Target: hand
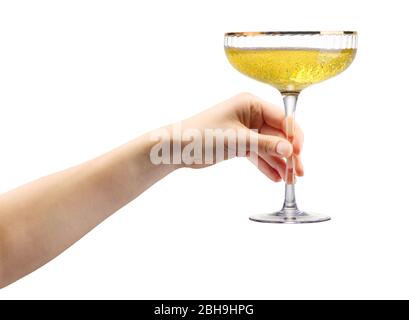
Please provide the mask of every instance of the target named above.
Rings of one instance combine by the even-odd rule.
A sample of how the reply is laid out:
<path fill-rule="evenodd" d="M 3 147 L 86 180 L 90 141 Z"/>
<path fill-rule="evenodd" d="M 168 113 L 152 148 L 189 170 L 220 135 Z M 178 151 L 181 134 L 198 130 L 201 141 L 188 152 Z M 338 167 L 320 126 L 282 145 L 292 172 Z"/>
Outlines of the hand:
<path fill-rule="evenodd" d="M 304 173 L 303 167 L 300 157 L 303 141 L 303 132 L 296 123 L 295 126 L 295 138 L 292 145 L 285 137 L 285 116 L 283 108 L 278 107 L 267 102 L 249 93 L 241 93 L 228 100 L 221 103 L 189 119 L 182 121 L 182 133 L 187 129 L 199 129 L 203 138 L 205 129 L 219 129 L 226 130 L 231 129 L 236 130 L 241 129 L 247 132 L 245 139 L 246 147 L 247 145 L 246 155 L 253 163 L 257 163 L 258 168 L 268 177 L 274 181 L 278 182 L 285 178 L 285 174 L 286 164 L 283 158 L 287 158 L 294 154 L 296 174 L 301 177 Z M 249 137 L 253 134 L 257 134 L 258 146 L 257 154 L 252 154 L 248 147 L 249 143 Z M 185 166 L 195 168 L 201 168 L 211 164 L 199 164 L 185 164 Z M 229 147 L 226 140 L 224 144 L 226 159 L 233 157 L 228 152 Z M 208 151 L 203 147 L 203 154 Z M 256 128 L 258 134 L 251 130 Z M 211 152 L 215 153 L 215 147 Z M 202 146 L 206 144 L 201 141 Z"/>
<path fill-rule="evenodd" d="M 211 165 L 200 158 L 209 154 L 218 161 L 241 154 L 222 136 L 224 140 L 219 140 L 221 147 L 209 146 L 206 142 L 207 129 L 214 129 L 244 133 L 244 135 L 237 135 L 236 145 L 244 146 L 243 155 L 252 158 L 249 152 L 256 149 L 255 159 L 257 159 L 259 169 L 274 181 L 280 181 L 285 175 L 285 162 L 283 158 L 295 155 L 296 173 L 302 176 L 303 170 L 299 156 L 302 145 L 303 135 L 299 127 L 295 125 L 295 139 L 292 145 L 284 138 L 284 113 L 282 109 L 249 94 L 240 94 L 200 114 L 181 122 L 178 126 L 182 134 L 179 139 L 167 134 L 163 140 L 165 146 L 167 141 L 169 149 L 161 149 L 153 136 L 163 133 L 168 133 L 169 127 L 152 131 L 96 158 L 74 167 L 39 179 L 1 195 L 0 200 L 0 287 L 1 288 L 31 272 L 56 256 L 82 237 L 107 217 L 132 200 L 156 182 L 180 166 L 179 162 L 171 161 L 158 165 L 153 160 L 158 159 L 165 154 L 176 155 L 175 144 L 184 147 L 181 155 L 198 150 L 198 163 L 184 162 L 182 166 L 197 168 Z M 257 137 L 257 148 L 253 148 L 253 137 Z M 216 158 L 221 148 L 223 159 Z M 189 133 L 194 133 L 191 138 L 189 142 Z M 155 157 L 155 150 L 161 150 Z M 258 129 L 257 133 L 250 129 Z"/>

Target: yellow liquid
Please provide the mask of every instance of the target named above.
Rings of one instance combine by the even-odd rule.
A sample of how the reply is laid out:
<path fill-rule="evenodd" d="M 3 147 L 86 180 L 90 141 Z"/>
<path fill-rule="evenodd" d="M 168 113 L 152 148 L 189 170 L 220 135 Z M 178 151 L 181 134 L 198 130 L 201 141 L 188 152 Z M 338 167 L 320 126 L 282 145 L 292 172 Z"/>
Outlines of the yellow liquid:
<path fill-rule="evenodd" d="M 275 49 L 253 49 L 225 48 L 226 54 L 231 64 L 242 73 L 257 80 L 270 84 L 282 92 L 299 92 L 303 89 L 312 84 L 323 81 L 340 73 L 350 65 L 354 58 L 356 53 L 356 49 L 346 49 L 338 50 L 285 48 Z"/>

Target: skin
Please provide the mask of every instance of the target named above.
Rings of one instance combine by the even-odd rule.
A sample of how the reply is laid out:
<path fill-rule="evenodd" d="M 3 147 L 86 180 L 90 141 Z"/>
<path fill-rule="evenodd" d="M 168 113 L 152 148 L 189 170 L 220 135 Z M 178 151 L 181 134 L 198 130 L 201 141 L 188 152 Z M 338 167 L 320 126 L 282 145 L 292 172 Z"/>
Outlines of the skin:
<path fill-rule="evenodd" d="M 39 179 L 0 195 L 0 289 L 35 270 L 54 258 L 119 209 L 137 197 L 152 185 L 175 170 L 182 168 L 201 168 L 208 165 L 164 164 L 154 165 L 150 159 L 150 151 L 157 141 L 152 141 L 151 132 L 137 138 L 99 157 L 76 166 Z M 303 142 L 303 133 L 296 124 L 296 135 L 292 145 L 284 138 L 285 124 L 283 110 L 250 94 L 242 93 L 180 123 L 182 130 L 194 128 L 204 132 L 205 128 L 239 129 L 245 128 L 248 132 L 247 139 L 251 133 L 250 129 L 259 129 L 258 140 L 258 167 L 267 177 L 277 182 L 282 180 L 285 175 L 285 158 L 294 155 L 297 175 L 302 177 L 303 171 L 300 155 Z M 169 126 L 160 129 L 170 129 Z M 285 151 L 280 155 L 279 150 Z"/>

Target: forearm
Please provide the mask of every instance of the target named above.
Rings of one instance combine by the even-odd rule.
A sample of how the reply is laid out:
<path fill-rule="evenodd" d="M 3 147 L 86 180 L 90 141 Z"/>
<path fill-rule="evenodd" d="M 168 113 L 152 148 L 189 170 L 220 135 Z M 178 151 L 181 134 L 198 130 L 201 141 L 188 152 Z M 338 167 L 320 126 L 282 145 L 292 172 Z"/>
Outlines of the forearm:
<path fill-rule="evenodd" d="M 72 168 L 42 178 L 4 194 L 0 198 L 0 287 L 10 283 L 39 267 L 53 258 L 71 245 L 114 212 L 132 200 L 157 181 L 175 169 L 170 165 L 153 165 L 149 158 L 149 153 L 153 144 L 150 140 L 148 135 L 144 135 L 104 155 Z"/>

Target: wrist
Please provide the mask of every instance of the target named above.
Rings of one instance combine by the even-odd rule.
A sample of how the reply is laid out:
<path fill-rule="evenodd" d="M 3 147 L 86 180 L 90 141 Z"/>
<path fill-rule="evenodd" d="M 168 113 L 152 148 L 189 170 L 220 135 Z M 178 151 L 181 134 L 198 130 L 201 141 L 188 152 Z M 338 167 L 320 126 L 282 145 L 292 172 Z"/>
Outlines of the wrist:
<path fill-rule="evenodd" d="M 140 137 L 142 146 L 140 149 L 143 156 L 149 164 L 155 168 L 169 173 L 185 166 L 180 156 L 179 147 L 183 148 L 183 142 L 177 134 L 175 134 L 173 125 L 169 125 L 164 127 L 156 129 L 147 133 Z M 137 155 L 141 157 L 141 154 Z"/>

